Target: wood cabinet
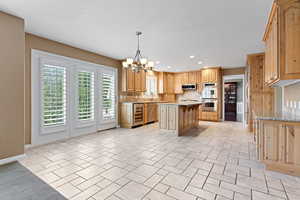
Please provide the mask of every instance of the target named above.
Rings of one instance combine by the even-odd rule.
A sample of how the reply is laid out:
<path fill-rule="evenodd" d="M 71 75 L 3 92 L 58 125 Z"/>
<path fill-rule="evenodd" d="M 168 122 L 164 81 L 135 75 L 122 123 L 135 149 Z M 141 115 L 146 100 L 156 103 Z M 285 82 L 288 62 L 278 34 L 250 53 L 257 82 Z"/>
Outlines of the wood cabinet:
<path fill-rule="evenodd" d="M 146 71 L 134 72 L 132 70 L 123 68 L 122 71 L 122 91 L 125 92 L 145 92 L 146 90 Z"/>
<path fill-rule="evenodd" d="M 188 73 L 189 72 L 185 72 L 181 73 L 182 75 L 182 84 L 189 84 Z"/>
<path fill-rule="evenodd" d="M 135 77 L 134 81 L 135 80 L 134 84 L 135 86 L 135 92 L 145 92 L 146 90 L 146 73 L 145 71 L 141 71 L 139 72 L 135 72 L 134 77 Z"/>
<path fill-rule="evenodd" d="M 174 94 L 174 75 L 173 73 L 163 72 L 159 72 L 158 75 L 158 93 L 161 94 Z"/>
<path fill-rule="evenodd" d="M 220 72 L 220 68 L 211 68 L 207 69 L 203 69 L 201 75 L 201 82 L 204 83 L 217 83 L 220 79 L 221 77 Z"/>
<path fill-rule="evenodd" d="M 264 81 L 269 85 L 277 85 L 282 86 L 291 83 L 295 79 L 300 79 L 300 1 L 296 0 L 276 0 L 273 4 L 268 23 L 264 36 L 263 41 L 265 42 L 266 46 L 265 72 Z"/>
<path fill-rule="evenodd" d="M 135 90 L 135 74 L 132 70 L 123 68 L 122 71 L 122 91 L 125 92 L 134 92 Z"/>
<path fill-rule="evenodd" d="M 205 121 L 219 121 L 219 117 L 218 112 L 210 112 L 202 111 L 200 108 L 199 113 L 199 119 Z"/>
<path fill-rule="evenodd" d="M 182 86 L 183 82 L 183 73 L 175 73 L 174 76 L 174 93 L 177 94 L 183 94 Z"/>
<path fill-rule="evenodd" d="M 196 74 L 196 82 L 197 84 L 201 84 L 202 80 L 201 76 L 202 78 L 202 71 L 197 71 L 195 72 Z"/>
<path fill-rule="evenodd" d="M 187 84 L 201 84 L 201 71 L 195 71 L 191 72 L 188 72 L 174 73 L 174 93 L 177 94 L 183 94 L 182 85 Z M 202 88 L 198 86 L 199 90 L 198 91 L 200 92 Z"/>
<path fill-rule="evenodd" d="M 121 126 L 127 128 L 131 128 L 135 126 L 142 125 L 144 122 L 144 107 L 142 103 L 121 103 Z"/>
<path fill-rule="evenodd" d="M 122 102 L 121 105 L 121 127 L 127 128 L 131 128 L 137 126 L 149 123 L 158 121 L 158 107 L 157 103 L 153 102 L 149 102 L 145 103 L 141 102 Z"/>
<path fill-rule="evenodd" d="M 256 142 L 258 159 L 266 164 L 267 169 L 298 176 L 300 175 L 300 122 L 290 122 L 271 120 L 257 120 L 256 131 L 256 136 L 257 140 Z"/>
<path fill-rule="evenodd" d="M 167 73 L 167 88 L 166 93 L 169 94 L 174 94 L 174 74 L 172 73 Z"/>
<path fill-rule="evenodd" d="M 264 62 L 265 64 L 265 56 L 264 52 L 259 54 L 254 54 L 248 55 L 247 59 L 246 76 L 246 89 L 247 87 L 246 93 L 247 99 L 246 97 L 247 104 L 246 102 L 247 107 L 246 112 L 249 131 L 253 133 L 254 127 L 254 120 L 255 116 L 270 115 L 274 114 L 274 89 L 264 84 L 264 79 L 265 67 Z"/>
<path fill-rule="evenodd" d="M 196 71 L 191 71 L 193 72 L 188 72 L 188 80 L 189 84 L 196 84 L 197 82 L 197 75 Z"/>
<path fill-rule="evenodd" d="M 144 103 L 144 124 L 146 124 L 152 122 L 156 122 L 158 119 L 158 107 L 157 103 Z"/>

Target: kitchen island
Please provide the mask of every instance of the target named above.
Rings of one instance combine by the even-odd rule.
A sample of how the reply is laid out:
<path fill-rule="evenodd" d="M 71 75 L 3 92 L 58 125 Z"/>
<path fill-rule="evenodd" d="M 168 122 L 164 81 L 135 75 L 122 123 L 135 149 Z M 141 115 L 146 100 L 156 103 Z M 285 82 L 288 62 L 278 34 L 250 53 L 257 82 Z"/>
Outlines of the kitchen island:
<path fill-rule="evenodd" d="M 182 103 L 160 103 L 159 106 L 159 127 L 160 129 L 171 130 L 175 131 L 175 133 L 179 136 L 185 135 L 187 133 L 191 130 L 198 127 L 199 119 L 199 107 L 201 104 L 201 102 L 184 102 Z"/>

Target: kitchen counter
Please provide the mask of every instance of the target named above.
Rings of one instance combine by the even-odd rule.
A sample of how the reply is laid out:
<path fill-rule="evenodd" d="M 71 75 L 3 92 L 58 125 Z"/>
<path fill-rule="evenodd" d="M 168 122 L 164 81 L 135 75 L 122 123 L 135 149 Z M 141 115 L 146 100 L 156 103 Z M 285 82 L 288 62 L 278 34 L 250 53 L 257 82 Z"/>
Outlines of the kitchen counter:
<path fill-rule="evenodd" d="M 270 115 L 260 116 L 256 116 L 255 119 L 258 120 L 266 120 L 277 121 L 294 122 L 300 122 L 300 116 L 296 116 L 290 113 L 283 113 L 281 114 L 275 114 L 271 116 Z"/>

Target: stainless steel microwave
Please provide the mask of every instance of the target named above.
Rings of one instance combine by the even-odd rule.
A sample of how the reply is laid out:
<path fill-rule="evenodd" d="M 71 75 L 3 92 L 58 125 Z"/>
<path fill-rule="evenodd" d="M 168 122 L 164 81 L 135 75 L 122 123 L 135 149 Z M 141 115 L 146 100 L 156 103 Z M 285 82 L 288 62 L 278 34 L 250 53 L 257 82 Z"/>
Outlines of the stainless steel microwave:
<path fill-rule="evenodd" d="M 186 85 L 182 85 L 182 90 L 196 90 L 197 89 L 197 85 L 195 84 L 184 84 Z"/>

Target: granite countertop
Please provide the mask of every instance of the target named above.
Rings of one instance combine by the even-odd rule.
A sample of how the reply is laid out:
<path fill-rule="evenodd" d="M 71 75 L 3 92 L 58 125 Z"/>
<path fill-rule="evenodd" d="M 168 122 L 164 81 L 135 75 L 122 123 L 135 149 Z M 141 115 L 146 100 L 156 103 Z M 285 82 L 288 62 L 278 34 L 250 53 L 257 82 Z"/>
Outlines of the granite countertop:
<path fill-rule="evenodd" d="M 300 122 L 300 118 L 299 114 L 298 116 L 294 114 L 290 113 L 282 113 L 278 114 L 279 113 L 272 115 L 258 116 L 254 117 L 258 120 L 270 120 L 279 121 L 296 122 Z"/>
<path fill-rule="evenodd" d="M 203 103 L 201 102 L 175 102 L 173 103 L 159 103 L 161 104 L 174 105 L 181 106 L 185 106 L 198 105 Z"/>
<path fill-rule="evenodd" d="M 160 100 L 154 101 L 156 100 L 152 101 L 148 100 L 150 101 L 124 101 L 120 103 L 166 103 L 169 101 L 158 101 Z"/>

